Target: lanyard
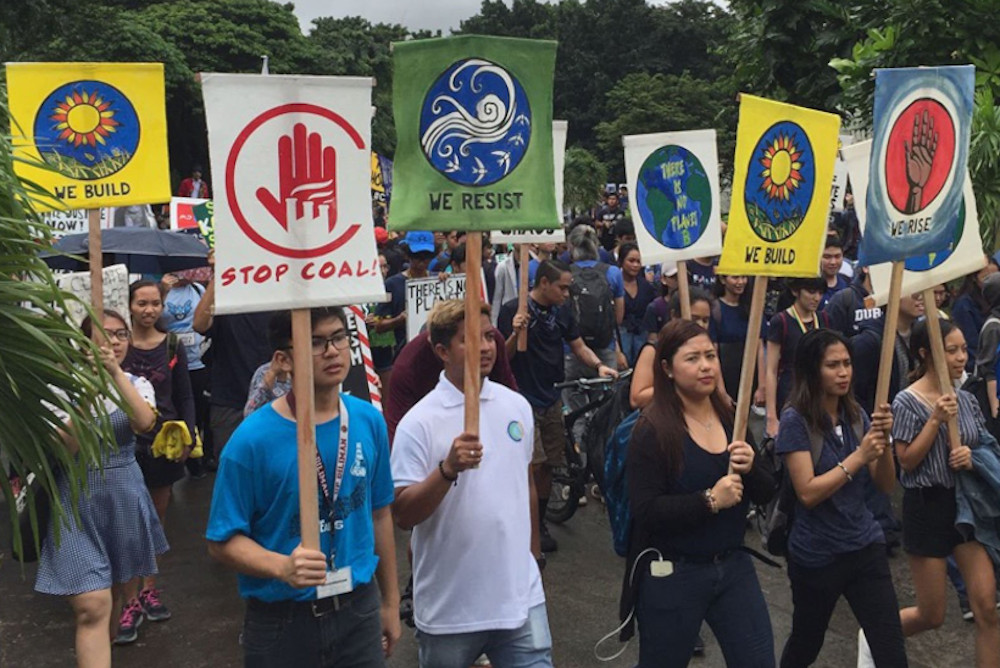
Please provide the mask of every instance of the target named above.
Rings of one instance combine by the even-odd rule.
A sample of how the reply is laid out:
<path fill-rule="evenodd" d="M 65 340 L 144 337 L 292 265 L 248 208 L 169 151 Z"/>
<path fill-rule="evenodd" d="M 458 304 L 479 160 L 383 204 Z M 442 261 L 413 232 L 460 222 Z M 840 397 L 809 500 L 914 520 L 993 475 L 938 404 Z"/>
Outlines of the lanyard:
<path fill-rule="evenodd" d="M 335 533 L 335 502 L 339 495 L 346 467 L 348 447 L 349 416 L 343 398 L 339 397 L 340 428 L 339 432 L 337 457 L 332 492 L 329 486 L 327 472 L 317 444 L 316 453 L 316 466 L 318 483 L 327 507 L 327 519 L 331 540 L 331 550 L 330 561 L 332 567 L 336 553 L 336 548 L 334 543 Z M 295 416 L 296 410 L 296 402 L 293 390 L 285 395 L 291 411 Z"/>
<path fill-rule="evenodd" d="M 817 321 L 816 320 L 817 316 L 814 312 L 814 319 L 812 320 L 813 326 L 812 328 L 808 327 L 798 314 L 797 310 L 794 305 L 785 310 L 788 312 L 798 325 L 802 333 L 806 333 L 810 329 L 814 329 L 818 327 Z"/>

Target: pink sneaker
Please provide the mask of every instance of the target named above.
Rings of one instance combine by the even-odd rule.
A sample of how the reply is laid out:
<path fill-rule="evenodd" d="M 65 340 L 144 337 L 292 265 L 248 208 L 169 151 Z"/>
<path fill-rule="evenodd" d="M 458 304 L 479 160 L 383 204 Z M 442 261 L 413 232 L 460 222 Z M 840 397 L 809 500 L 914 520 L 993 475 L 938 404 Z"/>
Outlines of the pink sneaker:
<path fill-rule="evenodd" d="M 171 613 L 165 605 L 160 600 L 160 591 L 155 588 L 142 589 L 138 596 L 138 601 L 146 618 L 153 622 L 164 621 L 171 618 Z"/>
<path fill-rule="evenodd" d="M 122 611 L 120 619 L 118 632 L 114 640 L 114 644 L 119 645 L 123 645 L 132 643 L 136 641 L 138 636 L 138 629 L 144 620 L 144 613 L 138 598 L 132 598 Z"/>

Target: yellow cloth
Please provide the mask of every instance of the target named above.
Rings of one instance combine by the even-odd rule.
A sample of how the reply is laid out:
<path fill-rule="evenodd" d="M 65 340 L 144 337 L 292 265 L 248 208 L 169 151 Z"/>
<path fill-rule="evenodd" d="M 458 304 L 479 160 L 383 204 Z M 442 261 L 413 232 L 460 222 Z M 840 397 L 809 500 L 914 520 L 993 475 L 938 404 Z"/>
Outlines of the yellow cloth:
<path fill-rule="evenodd" d="M 834 165 L 838 146 L 839 119 L 836 115 L 763 99 L 744 94 L 741 99 L 735 159 L 731 209 L 721 257 L 716 272 L 728 275 L 762 275 L 784 277 L 814 277 L 819 275 L 819 263 L 825 243 Z"/>
<path fill-rule="evenodd" d="M 192 444 L 191 436 L 187 426 L 183 421 L 166 421 L 154 440 L 152 447 L 152 453 L 154 457 L 165 457 L 173 462 L 182 459 L 184 449 Z"/>

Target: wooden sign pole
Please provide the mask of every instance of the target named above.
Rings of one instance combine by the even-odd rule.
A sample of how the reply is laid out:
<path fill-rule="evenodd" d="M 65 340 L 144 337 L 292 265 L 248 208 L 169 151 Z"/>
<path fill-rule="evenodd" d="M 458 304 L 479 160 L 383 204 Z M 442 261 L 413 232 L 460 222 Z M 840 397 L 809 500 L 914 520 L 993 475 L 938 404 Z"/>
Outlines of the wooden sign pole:
<path fill-rule="evenodd" d="M 747 333 L 742 363 L 736 411 L 734 420 L 733 441 L 745 441 L 753 395 L 753 383 L 757 361 L 757 349 L 759 344 L 768 280 L 767 276 L 755 276 L 754 281 Z M 733 472 L 731 465 L 728 473 Z"/>
<path fill-rule="evenodd" d="M 529 244 L 521 243 L 519 249 L 519 296 L 518 315 L 526 316 L 528 312 L 529 267 L 530 261 Z M 527 327 L 519 332 L 517 342 L 517 352 L 523 352 L 527 351 Z"/>
<path fill-rule="evenodd" d="M 678 292 L 681 318 L 685 320 L 691 320 L 691 306 L 688 275 L 686 261 L 677 261 Z"/>
<path fill-rule="evenodd" d="M 939 314 L 936 305 L 933 288 L 923 290 L 926 321 L 930 343 L 930 353 L 942 395 L 955 395 L 955 388 L 945 358 L 944 344 L 940 326 Z M 947 422 L 949 438 L 949 446 L 953 450 L 961 445 L 957 419 L 952 419 Z"/>
<path fill-rule="evenodd" d="M 295 417 L 297 428 L 297 448 L 301 543 L 304 548 L 315 550 L 320 550 L 318 491 L 316 464 L 316 446 L 312 346 L 312 332 L 311 313 L 309 309 L 294 309 L 292 313 L 293 390 L 295 395 Z"/>
<path fill-rule="evenodd" d="M 479 404 L 481 383 L 480 372 L 480 358 L 482 338 L 480 311 L 481 307 L 482 235 L 478 232 L 470 232 L 466 238 L 466 285 L 465 308 L 465 358 L 464 381 L 465 415 L 465 433 L 479 435 Z"/>
<path fill-rule="evenodd" d="M 880 354 L 874 408 L 877 408 L 888 401 L 889 390 L 898 322 L 899 303 L 901 295 L 904 264 L 901 260 L 892 264 L 888 302 L 885 310 L 883 336 Z"/>
<path fill-rule="evenodd" d="M 88 214 L 88 247 L 89 267 L 91 282 L 91 304 L 94 311 L 97 326 L 92 328 L 92 338 L 96 341 L 100 341 L 100 331 L 102 327 L 104 306 L 103 297 L 103 254 L 100 224 L 100 209 L 89 209 Z"/>

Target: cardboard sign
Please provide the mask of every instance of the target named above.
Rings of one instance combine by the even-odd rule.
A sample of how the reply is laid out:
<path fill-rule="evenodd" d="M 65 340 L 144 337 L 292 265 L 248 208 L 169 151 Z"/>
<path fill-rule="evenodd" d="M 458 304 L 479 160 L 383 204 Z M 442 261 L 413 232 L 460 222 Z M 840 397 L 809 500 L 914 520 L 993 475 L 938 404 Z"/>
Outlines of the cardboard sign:
<path fill-rule="evenodd" d="M 159 63 L 7 63 L 7 74 L 13 143 L 16 172 L 21 179 L 37 183 L 56 197 L 36 203 L 38 210 L 89 209 L 107 206 L 137 205 L 169 200 L 170 194 L 166 133 L 165 95 L 163 65 Z"/>
<path fill-rule="evenodd" d="M 50 228 L 53 239 L 57 240 L 68 235 L 88 232 L 88 212 L 85 208 L 76 210 L 58 211 L 50 211 L 42 214 L 42 220 Z M 114 208 L 102 208 L 100 216 L 100 228 L 105 229 L 112 227 Z"/>
<path fill-rule="evenodd" d="M 102 268 L 103 280 L 104 308 L 115 311 L 121 315 L 130 327 L 129 292 L 129 275 L 125 264 L 120 264 Z M 85 305 L 91 302 L 91 280 L 89 272 L 72 272 L 56 275 L 56 281 L 61 290 L 72 293 L 83 303 L 72 300 L 67 302 L 68 316 L 78 327 L 87 315 Z"/>
<path fill-rule="evenodd" d="M 344 309 L 347 316 L 348 332 L 351 339 L 351 367 L 342 387 L 345 393 L 368 401 L 381 411 L 382 407 L 381 393 L 378 376 L 374 368 L 365 317 L 365 311 L 361 306 L 352 305 Z"/>
<path fill-rule="evenodd" d="M 717 148 L 715 130 L 700 130 L 687 132 L 664 133 L 623 137 L 626 168 L 631 194 L 629 204 L 643 262 L 647 265 L 718 255 L 722 247 Z"/>
<path fill-rule="evenodd" d="M 224 177 L 216 182 L 214 213 L 216 235 L 216 312 L 231 313 L 383 301 L 385 294 L 376 252 L 369 187 L 370 171 L 371 78 L 203 74 L 202 81 L 214 173 Z"/>
<path fill-rule="evenodd" d="M 945 247 L 936 252 L 908 258 L 904 263 L 902 294 L 907 295 L 921 291 L 977 271 L 986 264 L 979 232 L 979 224 L 976 203 L 970 179 L 966 174 L 964 189 L 964 200 L 954 223 L 948 223 L 954 231 L 954 236 Z M 860 229 L 863 234 L 867 233 L 867 206 L 869 164 L 872 142 L 867 141 L 845 148 L 843 152 L 853 186 Z M 891 273 L 891 263 L 887 262 L 869 266 L 874 304 L 880 306 L 887 303 Z"/>
<path fill-rule="evenodd" d="M 448 276 L 443 280 L 435 276 L 419 279 L 406 280 L 407 340 L 413 340 L 422 330 L 426 324 L 428 316 L 433 307 L 438 300 L 464 299 L 466 292 L 465 274 L 453 274 Z M 485 287 L 485 276 L 481 279 L 482 292 L 481 296 L 486 302 Z"/>

